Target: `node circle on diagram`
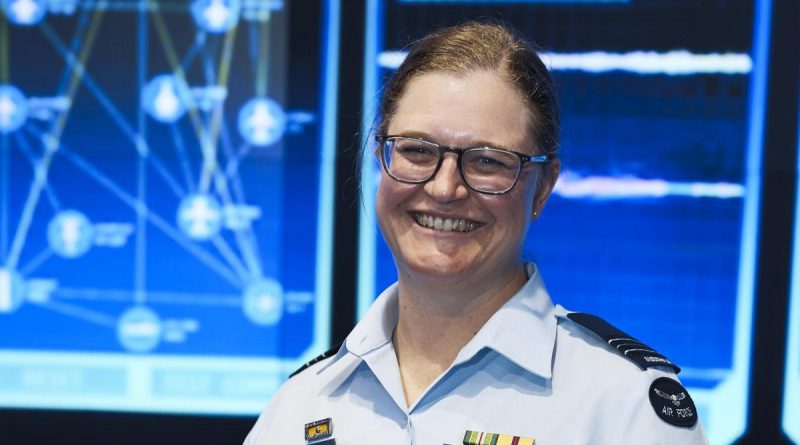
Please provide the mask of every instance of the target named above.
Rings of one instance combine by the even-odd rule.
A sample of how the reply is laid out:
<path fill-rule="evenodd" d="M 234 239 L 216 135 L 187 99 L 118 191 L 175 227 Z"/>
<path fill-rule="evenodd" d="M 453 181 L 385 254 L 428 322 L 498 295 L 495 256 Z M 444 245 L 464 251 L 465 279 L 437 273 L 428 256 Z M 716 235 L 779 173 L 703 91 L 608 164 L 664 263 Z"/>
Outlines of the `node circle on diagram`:
<path fill-rule="evenodd" d="M 182 231 L 189 237 L 196 240 L 207 240 L 219 234 L 223 223 L 223 217 L 222 208 L 217 199 L 208 194 L 193 194 L 187 196 L 181 200 L 177 214 L 177 222 Z"/>
<path fill-rule="evenodd" d="M 186 112 L 186 88 L 183 87 L 176 76 L 167 74 L 163 74 L 155 77 L 146 84 L 143 90 L 143 104 L 148 114 L 157 121 L 164 123 L 173 123 L 180 119 Z"/>
<path fill-rule="evenodd" d="M 211 33 L 222 33 L 229 30 L 238 22 L 241 8 L 241 4 L 239 0 L 194 0 L 191 5 L 191 12 L 195 21 L 200 28 Z"/>
<path fill-rule="evenodd" d="M 47 11 L 47 6 L 45 0 L 2 0 L 2 7 L 3 11 L 10 22 L 16 25 L 23 26 L 32 26 L 38 24 L 44 17 Z"/>
<path fill-rule="evenodd" d="M 273 100 L 268 98 L 256 98 L 250 100 L 242 107 L 238 117 L 238 126 L 241 136 L 246 140 L 255 146 L 269 146 L 281 139 L 286 129 L 287 123 L 287 117 L 281 106 Z"/>
<path fill-rule="evenodd" d="M 152 310 L 143 306 L 136 306 L 125 311 L 118 321 L 117 330 L 118 339 L 121 345 L 126 349 L 132 352 L 142 353 L 151 351 L 160 343 L 162 328 L 162 324 L 158 315 Z"/>
<path fill-rule="evenodd" d="M 10 133 L 15 131 L 21 127 L 26 121 L 28 114 L 28 106 L 26 98 L 19 89 L 11 85 L 0 85 L 0 133 Z"/>
<path fill-rule="evenodd" d="M 284 293 L 281 285 L 274 279 L 265 278 L 257 281 L 251 284 L 245 289 L 243 299 L 243 309 L 246 316 L 255 324 L 267 326 L 272 326 L 278 323 L 283 315 L 284 301 Z"/>
<path fill-rule="evenodd" d="M 75 210 L 65 210 L 59 212 L 53 217 L 48 226 L 47 236 L 50 247 L 55 253 L 64 258 L 76 258 L 82 256 L 89 250 L 93 243 L 94 237 L 94 226 L 84 214 Z"/>
<path fill-rule="evenodd" d="M 4 313 L 10 313 L 15 311 L 23 304 L 25 295 L 25 284 L 21 276 L 16 272 L 7 268 L 0 268 L 0 316 Z"/>

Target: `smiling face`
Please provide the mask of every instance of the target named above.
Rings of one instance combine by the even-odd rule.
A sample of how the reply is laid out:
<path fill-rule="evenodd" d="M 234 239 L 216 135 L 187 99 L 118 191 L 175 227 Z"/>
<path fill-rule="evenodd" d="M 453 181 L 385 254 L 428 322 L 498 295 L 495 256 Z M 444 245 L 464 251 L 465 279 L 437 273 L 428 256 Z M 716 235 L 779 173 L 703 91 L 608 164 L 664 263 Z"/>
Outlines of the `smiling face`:
<path fill-rule="evenodd" d="M 423 184 L 405 184 L 394 180 L 383 173 L 376 200 L 376 211 L 382 232 L 395 258 L 401 277 L 451 283 L 480 280 L 504 280 L 521 271 L 521 252 L 532 211 L 541 209 L 552 186 L 544 183 L 536 194 L 537 167 L 528 166 L 524 169 L 515 188 L 503 195 L 487 195 L 470 190 L 459 175 L 456 154 L 447 153 L 435 178 Z M 461 76 L 440 72 L 423 74 L 409 82 L 388 125 L 387 134 L 419 137 L 443 145 L 461 147 L 490 146 L 509 149 L 529 154 L 538 154 L 531 128 L 530 113 L 515 89 L 496 72 L 480 71 Z"/>

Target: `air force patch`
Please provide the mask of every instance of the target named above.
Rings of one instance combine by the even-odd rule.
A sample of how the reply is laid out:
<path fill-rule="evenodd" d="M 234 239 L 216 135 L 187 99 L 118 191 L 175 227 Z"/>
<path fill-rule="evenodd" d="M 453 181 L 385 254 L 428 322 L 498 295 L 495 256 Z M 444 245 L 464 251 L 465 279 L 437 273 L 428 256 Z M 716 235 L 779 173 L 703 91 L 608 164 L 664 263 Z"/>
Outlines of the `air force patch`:
<path fill-rule="evenodd" d="M 693 427 L 697 422 L 697 410 L 687 390 L 677 381 L 666 377 L 662 377 L 657 379 L 651 384 L 649 392 L 649 399 L 656 413 L 661 419 L 670 424 L 681 427 Z"/>

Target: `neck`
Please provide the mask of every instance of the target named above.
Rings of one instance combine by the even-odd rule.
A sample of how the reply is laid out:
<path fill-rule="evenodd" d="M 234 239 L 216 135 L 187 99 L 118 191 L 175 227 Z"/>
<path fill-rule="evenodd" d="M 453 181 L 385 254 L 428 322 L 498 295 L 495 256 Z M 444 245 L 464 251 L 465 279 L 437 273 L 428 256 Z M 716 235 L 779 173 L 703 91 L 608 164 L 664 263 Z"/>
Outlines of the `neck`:
<path fill-rule="evenodd" d="M 429 286 L 401 273 L 398 287 L 399 297 L 399 316 L 394 338 L 394 343 L 407 400 L 410 405 L 422 391 L 449 367 L 462 349 L 501 306 L 527 282 L 524 266 L 520 265 L 506 276 L 492 282 L 484 281 L 482 285 L 460 286 L 450 285 L 448 291 L 442 286 Z"/>

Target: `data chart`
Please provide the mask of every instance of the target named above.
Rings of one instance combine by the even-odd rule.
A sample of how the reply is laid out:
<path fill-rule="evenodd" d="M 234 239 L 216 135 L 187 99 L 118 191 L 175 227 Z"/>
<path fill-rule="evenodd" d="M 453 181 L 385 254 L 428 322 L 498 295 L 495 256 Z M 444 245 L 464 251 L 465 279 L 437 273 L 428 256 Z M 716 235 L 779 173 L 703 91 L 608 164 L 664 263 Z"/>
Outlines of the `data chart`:
<path fill-rule="evenodd" d="M 105 1 L 79 0 L 3 0 L 0 49 L 0 406 L 236 414 L 258 413 L 279 385 L 298 365 L 329 347 L 330 271 L 333 167 L 332 116 L 336 93 L 326 80 L 337 66 L 336 2 L 321 2 L 322 29 L 310 50 L 324 55 L 299 78 L 288 70 L 289 5 L 280 0 Z"/>

